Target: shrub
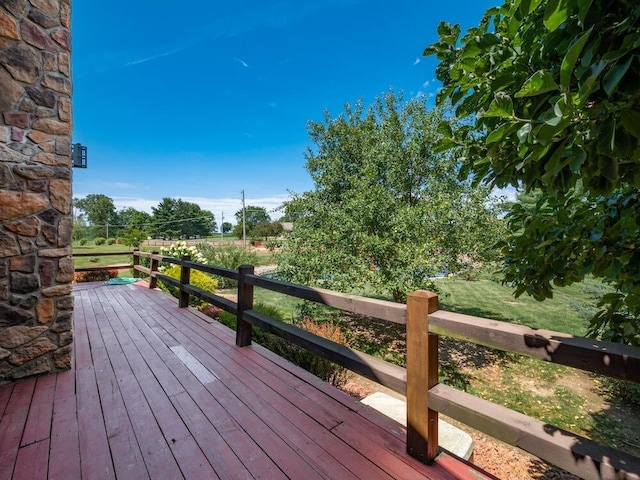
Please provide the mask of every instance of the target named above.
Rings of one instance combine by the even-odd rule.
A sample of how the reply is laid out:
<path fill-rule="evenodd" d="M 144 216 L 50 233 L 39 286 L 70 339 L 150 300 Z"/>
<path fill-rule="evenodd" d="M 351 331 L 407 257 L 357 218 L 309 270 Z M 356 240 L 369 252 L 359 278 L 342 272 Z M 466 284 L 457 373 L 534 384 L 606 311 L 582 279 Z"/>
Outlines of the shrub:
<path fill-rule="evenodd" d="M 106 244 L 108 245 L 112 245 L 116 243 L 116 239 L 114 238 L 110 238 L 106 240 Z"/>
<path fill-rule="evenodd" d="M 94 256 L 89 258 L 89 262 L 93 263 L 97 263 L 100 259 L 99 257 Z"/>
<path fill-rule="evenodd" d="M 270 350 L 322 379 L 337 387 L 345 386 L 348 376 L 347 369 L 312 353 L 307 350 L 277 336 L 263 331 L 257 327 L 253 327 L 252 332 L 253 340 Z M 342 345 L 348 345 L 349 343 L 345 334 L 340 327 L 330 322 L 324 322 L 318 323 L 306 315 L 293 322 L 295 325 L 316 335 L 326 338 Z M 283 322 L 283 314 L 275 307 L 268 305 L 257 303 L 253 309 Z M 237 322 L 236 316 L 226 311 L 220 311 L 217 316 L 218 321 L 235 331 Z"/>
<path fill-rule="evenodd" d="M 105 238 L 101 237 L 96 237 L 94 240 L 94 245 L 98 246 L 101 245 L 105 244 L 106 240 Z"/>
<path fill-rule="evenodd" d="M 192 261 L 200 263 L 205 263 L 206 261 L 205 257 L 201 254 L 195 246 L 189 246 L 183 241 L 177 241 L 176 243 L 166 247 L 160 247 L 160 252 L 163 256 L 180 259 L 185 255 L 189 255 Z M 159 268 L 160 271 L 164 271 L 165 269 L 170 268 L 169 264 L 163 263 Z"/>
<path fill-rule="evenodd" d="M 207 264 L 230 269 L 237 269 L 240 265 L 247 264 L 253 265 L 257 263 L 258 257 L 256 253 L 251 249 L 246 248 L 230 244 L 222 246 L 214 246 L 204 243 L 202 243 L 197 246 L 198 251 L 203 255 Z M 220 288 L 233 288 L 237 282 L 231 279 L 223 277 L 217 277 Z"/>
<path fill-rule="evenodd" d="M 78 243 L 80 246 L 84 246 L 87 242 L 87 239 L 85 238 L 83 238 L 79 240 Z"/>
<path fill-rule="evenodd" d="M 106 281 L 112 278 L 117 278 L 118 274 L 117 270 L 100 269 L 100 270 L 89 271 L 83 272 L 75 272 L 74 277 L 74 281 L 77 283 L 89 282 Z"/>
<path fill-rule="evenodd" d="M 203 272 L 191 269 L 190 284 L 203 290 L 213 293 L 216 289 L 218 285 L 218 282 L 210 276 Z M 159 285 L 162 290 L 177 298 L 180 296 L 180 292 L 178 288 L 160 281 Z M 163 270 L 163 274 L 179 280 L 181 268 L 178 266 L 172 266 Z M 199 309 L 203 309 L 208 306 L 208 302 L 201 300 L 194 296 L 189 296 L 189 305 L 190 305 Z"/>

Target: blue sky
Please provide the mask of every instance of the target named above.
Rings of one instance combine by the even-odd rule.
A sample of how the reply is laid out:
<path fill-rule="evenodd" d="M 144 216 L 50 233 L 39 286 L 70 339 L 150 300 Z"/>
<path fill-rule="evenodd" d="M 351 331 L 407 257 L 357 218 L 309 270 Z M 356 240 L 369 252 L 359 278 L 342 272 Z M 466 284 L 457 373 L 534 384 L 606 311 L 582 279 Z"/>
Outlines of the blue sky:
<path fill-rule="evenodd" d="M 454 2 L 394 2 L 371 0 L 284 0 L 279 2 L 186 0 L 179 2 L 164 0 L 94 0 L 73 3 L 73 37 L 74 125 L 73 141 L 88 146 L 88 170 L 74 169 L 74 197 L 100 192 L 113 198 L 117 208 L 128 206 L 148 211 L 164 197 L 183 198 L 213 212 L 219 223 L 222 210 L 227 221 L 241 207 L 241 190 L 245 191 L 247 203 L 272 209 L 288 197 L 288 191 L 303 192 L 313 186 L 304 166 L 304 151 L 309 143 L 305 125 L 310 120 L 322 120 L 324 108 L 337 116 L 345 105 L 362 98 L 366 104 L 392 87 L 408 96 L 423 95 L 431 99 L 439 85 L 434 81 L 435 59 L 422 57 L 423 48 L 437 39 L 436 28 L 441 20 L 462 24 L 463 29 L 476 24 L 488 7 L 498 3 L 484 0 L 458 0 Z"/>

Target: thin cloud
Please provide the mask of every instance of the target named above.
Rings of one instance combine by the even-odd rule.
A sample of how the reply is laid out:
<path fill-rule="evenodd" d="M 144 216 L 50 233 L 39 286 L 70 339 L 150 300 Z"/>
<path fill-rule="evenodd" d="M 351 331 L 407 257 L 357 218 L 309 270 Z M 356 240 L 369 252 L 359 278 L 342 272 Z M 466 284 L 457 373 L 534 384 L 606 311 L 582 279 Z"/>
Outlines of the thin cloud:
<path fill-rule="evenodd" d="M 421 61 L 421 59 L 420 58 L 416 58 L 413 63 L 413 67 L 414 66 L 420 63 Z"/>
<path fill-rule="evenodd" d="M 425 87 L 425 88 L 429 86 L 430 85 L 430 81 L 428 80 L 427 80 L 423 83 L 423 87 Z"/>
<path fill-rule="evenodd" d="M 236 57 L 234 57 L 234 60 L 240 63 L 243 67 L 248 68 L 250 68 L 249 67 L 248 63 L 241 59 Z"/>

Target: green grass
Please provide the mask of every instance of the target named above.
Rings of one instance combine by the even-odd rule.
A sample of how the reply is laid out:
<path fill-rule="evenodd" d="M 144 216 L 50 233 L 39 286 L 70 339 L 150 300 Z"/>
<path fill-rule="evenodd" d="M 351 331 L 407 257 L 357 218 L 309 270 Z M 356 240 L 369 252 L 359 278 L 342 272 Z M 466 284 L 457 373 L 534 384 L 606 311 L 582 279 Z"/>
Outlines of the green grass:
<path fill-rule="evenodd" d="M 554 290 L 554 297 L 541 302 L 525 295 L 515 299 L 512 293 L 513 289 L 490 280 L 468 281 L 453 279 L 439 279 L 436 284 L 441 291 L 439 297 L 441 309 L 509 322 L 535 328 L 553 330 L 582 336 L 586 334 L 589 319 L 596 313 L 598 297 L 608 290 L 598 282 L 589 278 L 582 283 Z"/>
<path fill-rule="evenodd" d="M 76 268 L 80 268 L 96 266 L 101 266 L 125 263 L 132 263 L 132 255 L 99 256 L 99 253 L 120 252 L 129 251 L 133 248 L 123 245 L 102 245 L 96 246 L 92 244 L 87 244 L 83 246 L 74 243 L 73 248 L 73 253 L 90 253 L 96 255 L 83 257 L 74 257 L 74 265 Z M 90 262 L 93 257 L 98 257 L 98 262 Z"/>

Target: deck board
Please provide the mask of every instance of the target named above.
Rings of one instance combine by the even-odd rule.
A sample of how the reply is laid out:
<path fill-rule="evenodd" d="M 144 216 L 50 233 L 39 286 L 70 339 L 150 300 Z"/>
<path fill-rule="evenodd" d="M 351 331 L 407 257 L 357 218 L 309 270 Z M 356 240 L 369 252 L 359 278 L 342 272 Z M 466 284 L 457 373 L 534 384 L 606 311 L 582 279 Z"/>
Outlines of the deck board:
<path fill-rule="evenodd" d="M 439 465 L 425 466 L 405 454 L 404 428 L 260 346 L 236 348 L 234 333 L 191 309 L 179 309 L 175 301 L 163 293 L 136 285 L 106 286 L 98 284 L 84 284 L 75 289 L 74 334 L 74 370 L 0 386 L 0 480 L 26 478 L 73 479 L 146 479 L 199 479 L 302 478 L 306 479 L 395 478 L 452 479 L 453 475 Z"/>

